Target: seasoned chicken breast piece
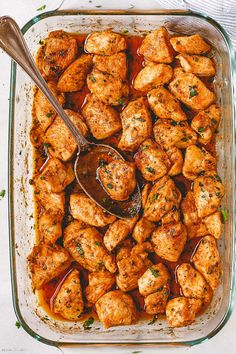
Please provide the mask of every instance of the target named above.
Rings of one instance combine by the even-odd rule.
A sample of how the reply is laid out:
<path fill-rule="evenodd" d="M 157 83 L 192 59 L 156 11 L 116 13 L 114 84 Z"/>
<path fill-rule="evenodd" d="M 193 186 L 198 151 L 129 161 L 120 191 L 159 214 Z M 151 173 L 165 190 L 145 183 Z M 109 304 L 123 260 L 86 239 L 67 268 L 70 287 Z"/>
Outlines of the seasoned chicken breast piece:
<path fill-rule="evenodd" d="M 59 193 L 63 191 L 70 183 L 72 183 L 75 177 L 72 165 L 71 163 L 64 164 L 56 158 L 50 158 L 46 164 L 43 168 L 42 172 L 38 176 L 34 178 L 34 184 L 38 192 L 42 191 L 42 190 L 54 193 Z"/>
<path fill-rule="evenodd" d="M 155 124 L 153 128 L 154 137 L 157 143 L 165 149 L 167 150 L 173 147 L 176 147 L 180 149 L 184 149 L 191 145 L 196 144 L 197 140 L 197 135 L 192 128 L 191 129 L 187 122 L 182 122 L 178 123 L 174 121 L 169 120 L 159 119 Z"/>
<path fill-rule="evenodd" d="M 80 193 L 72 193 L 70 196 L 70 211 L 73 218 L 77 219 L 96 227 L 102 227 L 107 225 L 113 222 L 116 218 L 113 216 L 104 212 L 99 206 L 88 197 L 84 194 Z"/>
<path fill-rule="evenodd" d="M 200 299 L 194 299 L 183 297 L 177 297 L 168 301 L 166 308 L 166 318 L 169 326 L 172 327 L 180 327 L 189 325 L 195 321 L 195 318 L 200 309 L 201 309 L 202 303 Z"/>
<path fill-rule="evenodd" d="M 40 240 L 41 240 L 45 243 L 50 243 L 52 244 L 56 242 L 58 238 L 62 237 L 62 222 L 64 215 L 60 211 L 55 213 L 51 210 L 49 210 L 44 212 L 39 216 L 38 223 L 38 227 Z"/>
<path fill-rule="evenodd" d="M 170 279 L 170 275 L 165 265 L 161 263 L 158 263 L 158 264 L 150 266 L 143 275 L 139 278 L 138 283 L 139 291 L 142 296 L 147 296 L 155 292 L 159 289 L 162 288 L 167 285 Z"/>
<path fill-rule="evenodd" d="M 151 239 L 154 246 L 154 250 L 157 255 L 171 262 L 177 262 L 183 250 L 187 240 L 187 231 L 185 225 L 180 222 L 174 224 L 168 224 L 157 227 L 152 234 Z"/>
<path fill-rule="evenodd" d="M 121 34 L 113 32 L 110 30 L 106 30 L 104 31 L 91 33 L 86 39 L 84 47 L 85 51 L 89 53 L 101 55 L 105 55 L 109 56 L 119 52 L 122 51 L 126 50 L 126 40 Z"/>
<path fill-rule="evenodd" d="M 145 179 L 149 181 L 154 181 L 162 177 L 167 174 L 170 169 L 172 165 L 170 160 L 166 152 L 162 149 L 160 145 L 159 145 L 151 139 L 147 139 L 141 144 L 139 149 L 135 156 L 135 163 L 137 167 L 140 171 Z"/>
<path fill-rule="evenodd" d="M 42 288 L 42 286 L 48 282 L 52 279 L 56 277 L 61 273 L 67 268 L 68 268 L 71 263 L 71 258 L 67 250 L 56 244 L 52 245 L 41 243 L 38 245 L 33 247 L 33 249 L 31 253 L 28 257 L 29 268 L 31 275 L 32 282 L 33 288 L 38 290 Z"/>
<path fill-rule="evenodd" d="M 147 34 L 142 43 L 140 47 L 139 52 L 140 54 L 144 55 L 145 59 L 155 62 L 160 63 L 170 63 L 174 60 L 173 53 L 173 49 L 170 43 L 170 40 L 168 32 L 165 27 L 160 27 L 160 28 Z"/>
<path fill-rule="evenodd" d="M 94 67 L 99 70 L 103 72 L 105 72 L 114 76 L 115 77 L 119 78 L 124 81 L 126 80 L 127 74 L 127 60 L 126 55 L 124 52 L 120 52 L 109 56 L 98 55 L 94 55 L 93 60 Z"/>
<path fill-rule="evenodd" d="M 144 217 L 150 221 L 157 222 L 167 213 L 175 206 L 178 207 L 181 199 L 181 194 L 175 185 L 172 179 L 171 180 L 168 176 L 164 176 L 154 184 L 149 194 L 144 210 Z"/>
<path fill-rule="evenodd" d="M 216 212 L 204 218 L 203 221 L 206 226 L 208 233 L 212 235 L 217 239 L 219 239 L 222 233 L 222 219 L 221 212 L 219 211 Z"/>
<path fill-rule="evenodd" d="M 56 214 L 59 213 L 64 215 L 65 209 L 65 194 L 64 192 L 58 193 L 53 193 L 49 192 L 46 190 L 39 190 L 41 191 L 36 191 L 35 195 L 36 199 L 41 205 L 44 209 L 50 213 Z"/>
<path fill-rule="evenodd" d="M 73 269 L 71 273 L 67 276 L 62 285 L 54 300 L 53 307 L 53 311 L 59 314 L 66 319 L 75 321 L 79 319 L 84 309 L 84 305 L 81 285 L 80 283 L 79 272 L 77 269 Z"/>
<path fill-rule="evenodd" d="M 156 227 L 156 225 L 152 222 L 148 220 L 144 217 L 142 217 L 137 223 L 134 228 L 132 235 L 132 236 L 135 240 L 138 243 L 142 243 L 148 239 Z"/>
<path fill-rule="evenodd" d="M 104 237 L 103 241 L 106 247 L 109 251 L 111 251 L 116 248 L 116 246 L 122 242 L 122 241 L 128 237 L 128 236 L 132 231 L 137 221 L 138 217 L 138 216 L 133 217 L 135 218 L 125 219 L 120 219 L 113 222 L 115 223 L 110 224 L 110 225 L 105 234 Z"/>
<path fill-rule="evenodd" d="M 170 40 L 171 44 L 176 52 L 187 54 L 192 54 L 201 55 L 207 53 L 211 50 L 211 46 L 198 34 L 193 34 L 195 35 L 187 36 L 180 36 L 172 37 Z"/>
<path fill-rule="evenodd" d="M 99 99 L 106 104 L 117 106 L 123 103 L 123 97 L 127 97 L 129 94 L 129 87 L 127 82 L 123 81 L 119 78 L 113 76 L 113 75 L 106 73 L 94 68 L 92 72 L 87 76 L 87 84 L 90 91 Z"/>
<path fill-rule="evenodd" d="M 77 149 L 77 144 L 72 134 L 59 116 L 57 116 L 46 132 L 44 140 L 49 146 L 49 151 L 50 155 L 59 159 L 63 161 L 67 161 L 71 159 Z M 78 113 L 68 109 L 66 109 L 65 112 L 83 136 L 86 136 L 88 132 L 88 129 L 84 121 L 82 116 Z"/>
<path fill-rule="evenodd" d="M 188 263 L 183 263 L 177 268 L 177 272 L 176 272 L 179 285 L 181 286 L 182 292 L 185 297 L 192 298 L 196 298 L 202 300 L 203 305 L 208 305 L 210 302 L 212 298 L 213 293 L 211 288 L 206 281 L 202 274 L 196 270 Z"/>
<path fill-rule="evenodd" d="M 180 103 L 168 90 L 163 87 L 159 87 L 157 88 L 152 90 L 147 94 L 148 102 L 152 110 L 158 118 L 171 119 L 178 122 L 178 121 L 182 121 L 187 119 L 186 115 L 182 109 Z"/>
<path fill-rule="evenodd" d="M 97 272 L 89 273 L 88 278 L 89 284 L 85 289 L 85 294 L 87 301 L 87 306 L 93 306 L 98 300 L 101 297 L 110 290 L 115 282 L 115 276 L 109 272 L 107 271 L 95 271 Z"/>
<path fill-rule="evenodd" d="M 95 305 L 99 320 L 100 320 L 105 328 L 109 328 L 109 327 L 121 325 L 130 325 L 136 321 L 137 315 L 135 305 L 133 300 L 130 295 L 126 294 L 119 290 L 114 290 L 109 292 L 104 295 L 97 301 Z"/>
<path fill-rule="evenodd" d="M 150 90 L 158 86 L 160 86 L 168 83 L 172 78 L 173 71 L 171 67 L 171 66 L 164 64 L 159 64 L 151 62 L 150 62 L 139 72 L 134 81 L 133 85 L 136 90 L 145 92 Z"/>
<path fill-rule="evenodd" d="M 221 107 L 217 105 L 213 104 L 205 110 L 200 112 L 192 119 L 191 126 L 198 134 L 198 142 L 204 145 L 208 144 L 211 140 L 214 133 L 218 127 L 221 117 Z"/>
<path fill-rule="evenodd" d="M 184 163 L 183 168 L 183 175 L 188 179 L 193 180 L 199 176 L 200 176 L 206 172 L 211 171 L 216 172 L 216 158 L 211 155 L 208 151 L 195 145 L 190 145 L 192 146 L 187 147 L 185 155 Z"/>
<path fill-rule="evenodd" d="M 216 98 L 215 93 L 209 90 L 205 85 L 198 77 L 191 73 L 186 73 L 179 76 L 169 83 L 169 87 L 171 91 L 174 95 L 177 98 L 187 106 L 193 110 L 197 111 L 205 109 L 213 103 L 215 102 Z"/>
<path fill-rule="evenodd" d="M 56 77 L 61 74 L 61 72 L 67 68 L 75 59 L 78 51 L 77 42 L 75 38 L 62 30 L 57 30 L 59 31 L 54 31 L 50 33 L 48 37 L 45 41 L 44 51 L 44 55 L 42 63 L 42 69 L 45 75 L 52 77 Z"/>
<path fill-rule="evenodd" d="M 47 99 L 41 90 L 37 89 L 34 97 L 33 106 L 33 114 L 35 114 L 36 119 L 42 131 L 45 132 L 47 129 L 52 123 L 56 115 L 56 112 Z M 61 105 L 64 105 L 65 99 L 64 94 L 59 92 L 57 89 L 56 83 L 53 81 L 48 81 L 47 84 L 49 88 L 57 99 Z"/>
<path fill-rule="evenodd" d="M 93 136 L 97 139 L 104 139 L 112 135 L 121 130 L 121 121 L 118 112 L 112 107 L 104 103 L 94 95 L 90 94 L 86 96 L 86 104 L 83 106 L 82 113 L 91 132 Z"/>
<path fill-rule="evenodd" d="M 150 113 L 147 106 L 145 98 L 142 97 L 130 102 L 121 113 L 121 117 L 123 132 L 118 146 L 121 150 L 134 151 L 138 148 L 141 143 L 151 135 L 152 129 L 152 121 Z"/>
<path fill-rule="evenodd" d="M 145 312 L 149 314 L 155 315 L 156 314 L 164 314 L 169 295 L 169 286 L 164 286 L 160 288 L 155 292 L 149 295 L 144 298 Z"/>
<path fill-rule="evenodd" d="M 220 256 L 217 248 L 216 239 L 212 236 L 209 235 L 202 238 L 196 251 L 192 259 L 192 261 L 195 267 L 204 277 L 212 289 L 213 291 L 219 286 L 221 274 L 221 267 Z"/>
<path fill-rule="evenodd" d="M 64 233 L 64 246 L 70 253 L 73 258 L 86 269 L 92 272 L 106 269 L 113 273 L 116 271 L 116 265 L 112 255 L 110 255 L 104 246 L 102 237 L 96 228 L 90 226 L 84 225 L 77 221 L 74 221 L 65 228 Z"/>
<path fill-rule="evenodd" d="M 180 213 L 178 209 L 177 209 L 175 205 L 171 210 L 162 217 L 161 222 L 162 225 L 169 224 L 178 223 L 180 220 Z"/>
<path fill-rule="evenodd" d="M 99 167 L 98 172 L 99 178 L 103 186 L 107 193 L 112 199 L 122 201 L 128 199 L 130 195 L 134 190 L 136 186 L 135 168 L 135 164 L 131 162 L 127 162 L 121 159 L 119 160 L 115 160 L 111 161 L 108 165 L 106 165 Z"/>
<path fill-rule="evenodd" d="M 133 243 L 131 239 L 129 238 L 125 240 L 124 240 L 119 246 L 116 251 L 116 263 L 122 259 L 127 258 L 130 256 L 131 251 L 133 247 Z"/>
<path fill-rule="evenodd" d="M 183 156 L 181 150 L 175 147 L 169 148 L 166 152 L 172 164 L 172 166 L 169 171 L 168 173 L 170 176 L 174 176 L 179 174 L 182 173 L 183 163 Z"/>
<path fill-rule="evenodd" d="M 208 176 L 199 177 L 194 180 L 194 185 L 193 189 L 195 202 L 197 209 L 199 218 L 205 217 L 215 212 L 220 206 L 221 200 L 224 194 L 225 189 L 218 175 L 214 174 Z"/>
<path fill-rule="evenodd" d="M 210 58 L 202 56 L 196 55 L 192 55 L 182 54 L 175 57 L 180 60 L 179 61 L 185 72 L 190 73 L 192 73 L 198 76 L 214 76 L 216 71 L 214 63 Z"/>
<path fill-rule="evenodd" d="M 62 92 L 69 92 L 80 91 L 84 85 L 86 81 L 86 77 L 87 75 L 90 71 L 92 67 L 92 55 L 82 54 L 79 58 L 74 61 L 63 73 L 60 77 L 57 85 L 58 89 Z"/>

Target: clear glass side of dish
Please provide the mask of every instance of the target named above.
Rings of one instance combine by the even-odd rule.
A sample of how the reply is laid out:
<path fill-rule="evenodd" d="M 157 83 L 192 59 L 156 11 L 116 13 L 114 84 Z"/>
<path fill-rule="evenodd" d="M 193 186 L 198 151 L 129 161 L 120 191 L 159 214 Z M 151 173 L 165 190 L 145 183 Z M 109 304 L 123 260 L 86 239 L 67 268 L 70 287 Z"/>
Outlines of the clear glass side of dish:
<path fill-rule="evenodd" d="M 164 320 L 158 320 L 152 325 L 148 325 L 146 321 L 141 321 L 135 325 L 130 326 L 112 328 L 104 330 L 99 323 L 95 323 L 89 331 L 84 331 L 82 323 L 64 322 L 50 318 L 39 305 L 37 297 L 32 291 L 27 268 L 27 257 L 33 247 L 35 236 L 34 231 L 33 206 L 33 190 L 29 183 L 32 173 L 32 148 L 29 138 L 31 123 L 31 109 L 33 93 L 33 85 L 30 80 L 22 70 L 13 64 L 11 75 L 9 160 L 10 216 L 11 268 L 12 276 L 13 299 L 17 316 L 25 329 L 34 337 L 49 344 L 58 345 L 65 343 L 153 343 L 172 344 L 176 343 L 195 344 L 213 336 L 226 322 L 232 312 L 234 287 L 234 158 L 235 154 L 234 143 L 233 52 L 226 34 L 215 22 L 199 14 L 158 12 L 122 13 L 117 14 L 108 11 L 104 14 L 98 11 L 93 13 L 85 12 L 56 12 L 46 13 L 31 20 L 23 29 L 26 41 L 32 53 L 36 53 L 40 40 L 46 37 L 48 32 L 59 29 L 71 32 L 89 33 L 96 30 L 111 28 L 118 32 L 127 30 L 132 34 L 141 34 L 163 25 L 172 33 L 192 34 L 198 32 L 210 41 L 214 48 L 214 56 L 217 66 L 217 74 L 215 82 L 215 88 L 222 111 L 222 120 L 220 125 L 217 143 L 218 163 L 218 173 L 222 178 L 226 187 L 226 193 L 221 207 L 229 209 L 229 220 L 224 226 L 224 231 L 219 244 L 223 271 L 221 284 L 216 293 L 209 308 L 190 326 L 177 329 L 170 329 Z"/>

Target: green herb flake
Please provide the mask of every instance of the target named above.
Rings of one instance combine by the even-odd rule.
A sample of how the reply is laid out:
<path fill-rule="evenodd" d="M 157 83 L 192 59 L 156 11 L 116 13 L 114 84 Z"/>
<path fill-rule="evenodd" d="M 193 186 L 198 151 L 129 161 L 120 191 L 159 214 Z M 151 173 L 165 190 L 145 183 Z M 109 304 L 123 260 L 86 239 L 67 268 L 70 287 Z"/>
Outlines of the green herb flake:
<path fill-rule="evenodd" d="M 46 116 L 47 118 L 51 118 L 54 114 L 55 113 L 47 113 Z"/>
<path fill-rule="evenodd" d="M 97 246 L 101 246 L 102 245 L 101 242 L 97 241 L 95 241 L 95 245 Z"/>
<path fill-rule="evenodd" d="M 36 11 L 41 11 L 45 9 L 46 7 L 46 5 L 42 5 L 42 6 L 36 9 Z"/>
<path fill-rule="evenodd" d="M 228 220 L 229 215 L 229 211 L 226 209 L 221 209 L 222 219 L 223 219 L 223 223 L 226 223 Z"/>
<path fill-rule="evenodd" d="M 108 183 L 107 186 L 109 189 L 113 189 L 113 185 L 110 183 Z"/>
<path fill-rule="evenodd" d="M 218 182 L 222 183 L 222 180 L 220 176 L 216 174 L 215 177 L 215 178 Z"/>
<path fill-rule="evenodd" d="M 91 81 L 95 83 L 96 82 L 96 78 L 92 75 L 89 77 Z"/>
<path fill-rule="evenodd" d="M 198 130 L 199 133 L 203 132 L 205 129 L 204 127 L 199 127 Z"/>
<path fill-rule="evenodd" d="M 189 86 L 189 98 L 191 98 L 198 95 L 198 92 L 196 90 L 196 86 Z"/>
<path fill-rule="evenodd" d="M 99 167 L 103 167 L 107 165 L 108 164 L 105 160 L 101 159 L 99 159 Z"/>
<path fill-rule="evenodd" d="M 18 321 L 16 321 L 15 324 L 15 326 L 19 329 L 21 326 L 20 322 Z"/>
<path fill-rule="evenodd" d="M 216 120 L 213 118 L 211 118 L 211 123 L 216 126 L 218 124 L 217 120 Z"/>
<path fill-rule="evenodd" d="M 157 315 L 154 315 L 152 320 L 148 323 L 148 325 L 152 325 L 153 324 L 157 321 L 158 317 Z"/>
<path fill-rule="evenodd" d="M 84 331 L 85 330 L 90 330 L 91 328 L 91 326 L 94 322 L 94 318 L 93 317 L 89 317 L 83 324 Z"/>
<path fill-rule="evenodd" d="M 129 33 L 129 31 L 125 29 L 126 30 L 122 30 L 121 33 L 121 34 L 125 35 L 125 34 Z"/>
<path fill-rule="evenodd" d="M 160 275 L 157 273 L 160 273 L 156 270 L 151 266 L 150 265 L 149 269 L 154 277 L 156 278 Z"/>
<path fill-rule="evenodd" d="M 158 199 L 159 194 L 157 193 L 152 196 L 152 201 L 154 201 Z"/>
<path fill-rule="evenodd" d="M 84 257 L 84 252 L 80 244 L 78 242 L 76 245 L 76 249 L 81 256 L 82 257 Z"/>
<path fill-rule="evenodd" d="M 174 121 L 173 120 L 170 124 L 173 126 L 177 126 L 178 124 L 178 122 Z"/>
<path fill-rule="evenodd" d="M 50 143 L 44 142 L 43 145 L 45 148 L 48 148 L 52 145 Z"/>
<path fill-rule="evenodd" d="M 123 100 L 122 98 L 118 100 L 118 104 L 123 106 L 125 103 L 124 98 Z"/>
<path fill-rule="evenodd" d="M 141 117 L 135 117 L 135 120 L 142 122 L 145 122 L 145 119 Z"/>
<path fill-rule="evenodd" d="M 0 197 L 3 198 L 5 197 L 6 191 L 5 189 L 4 189 L 0 191 Z"/>
<path fill-rule="evenodd" d="M 220 192 L 216 192 L 216 196 L 219 198 L 221 198 L 221 193 Z"/>
<path fill-rule="evenodd" d="M 38 45 L 43 45 L 44 43 L 44 41 L 40 39 L 38 43 L 40 44 Z"/>
<path fill-rule="evenodd" d="M 146 169 L 149 173 L 154 174 L 155 174 L 155 169 L 149 166 L 147 167 L 146 168 Z"/>

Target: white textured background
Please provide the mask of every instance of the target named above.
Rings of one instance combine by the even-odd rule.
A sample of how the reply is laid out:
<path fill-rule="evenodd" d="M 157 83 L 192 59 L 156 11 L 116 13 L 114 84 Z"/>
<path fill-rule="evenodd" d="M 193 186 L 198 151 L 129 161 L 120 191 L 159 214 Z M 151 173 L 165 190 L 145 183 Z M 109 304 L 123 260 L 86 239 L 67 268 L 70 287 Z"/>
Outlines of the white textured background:
<path fill-rule="evenodd" d="M 7 194 L 0 202 L 0 310 L 0 353 L 10 353 L 47 354 L 60 353 L 59 349 L 45 345 L 32 338 L 21 328 L 19 329 L 15 326 L 16 320 L 12 304 L 9 262 Z M 217 17 L 216 9 L 220 11 L 220 18 L 224 19 L 226 15 L 222 16 L 222 11 L 229 14 L 229 19 L 226 24 L 230 34 L 236 38 L 236 0 L 199 0 L 194 1 L 176 0 L 162 0 L 158 1 L 150 0 L 112 0 L 70 1 L 66 0 L 64 7 L 67 8 L 67 3 L 72 8 L 94 8 L 101 5 L 105 8 L 113 8 L 126 9 L 134 6 L 141 9 L 156 8 L 162 7 L 169 8 L 178 6 L 178 3 L 184 7 L 188 6 L 203 11 L 207 2 L 211 5 L 209 8 Z M 114 353 L 131 354 L 136 351 L 138 351 L 143 354 L 165 353 L 204 354 L 232 354 L 236 352 L 236 309 L 224 328 L 211 340 L 191 348 L 146 348 L 142 347 L 124 348 L 88 348 L 84 349 L 80 348 L 72 352 L 87 354 L 96 353 L 106 354 L 111 352 Z M 0 51 L 0 159 L 0 191 L 7 188 L 7 167 L 8 127 L 8 109 L 10 66 L 10 61 L 8 57 Z M 55 8 L 60 4 L 61 0 L 0 0 L 0 16 L 5 15 L 11 15 L 22 26 L 39 12 L 36 9 L 46 4 L 46 10 L 51 10 Z"/>

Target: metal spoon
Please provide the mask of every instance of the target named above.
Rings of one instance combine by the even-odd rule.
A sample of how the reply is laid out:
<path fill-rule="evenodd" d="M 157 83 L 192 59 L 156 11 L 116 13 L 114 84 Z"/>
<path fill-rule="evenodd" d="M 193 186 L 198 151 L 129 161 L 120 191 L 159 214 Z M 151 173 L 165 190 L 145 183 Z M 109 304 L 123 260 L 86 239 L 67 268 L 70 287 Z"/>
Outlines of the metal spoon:
<path fill-rule="evenodd" d="M 120 153 L 116 150 L 108 145 L 91 143 L 84 138 L 79 131 L 67 116 L 62 107 L 51 91 L 48 87 L 46 82 L 37 68 L 18 25 L 11 17 L 4 16 L 0 18 L 0 47 L 27 73 L 37 86 L 44 94 L 73 135 L 78 145 L 78 151 L 76 160 L 74 166 L 75 175 L 78 182 L 83 190 L 89 197 L 106 211 L 120 218 L 127 218 L 132 217 L 139 212 L 141 205 L 141 201 L 140 190 L 138 184 L 135 190 L 127 201 L 116 201 L 111 199 L 107 194 L 99 182 L 97 176 L 97 169 L 99 166 L 99 160 L 118 158 L 124 160 Z"/>

